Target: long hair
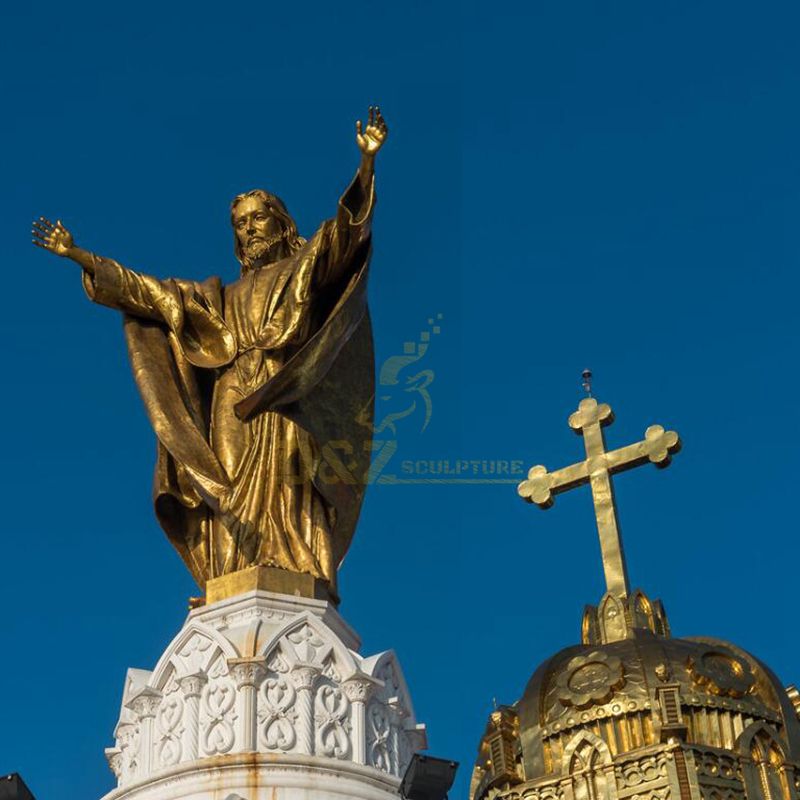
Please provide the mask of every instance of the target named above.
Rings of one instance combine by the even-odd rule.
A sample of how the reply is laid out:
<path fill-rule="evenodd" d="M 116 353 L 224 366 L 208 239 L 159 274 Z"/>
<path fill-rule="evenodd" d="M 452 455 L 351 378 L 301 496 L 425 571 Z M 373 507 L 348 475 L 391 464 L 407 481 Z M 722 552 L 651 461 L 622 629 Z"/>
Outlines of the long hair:
<path fill-rule="evenodd" d="M 233 214 L 236 207 L 243 200 L 249 198 L 256 198 L 262 202 L 278 222 L 281 228 L 280 238 L 282 239 L 286 256 L 291 255 L 303 247 L 306 241 L 303 237 L 299 236 L 296 225 L 282 200 L 272 193 L 258 189 L 236 195 L 230 206 L 231 221 L 233 225 Z M 243 272 L 250 270 L 250 265 L 241 249 L 239 241 L 234 229 L 234 249 L 237 260 L 241 263 Z"/>

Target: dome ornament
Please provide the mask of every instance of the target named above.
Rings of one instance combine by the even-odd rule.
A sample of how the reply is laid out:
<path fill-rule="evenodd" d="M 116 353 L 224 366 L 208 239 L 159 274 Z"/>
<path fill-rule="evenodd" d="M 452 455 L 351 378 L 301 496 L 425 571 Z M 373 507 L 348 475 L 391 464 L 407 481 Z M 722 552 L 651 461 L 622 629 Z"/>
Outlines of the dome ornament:
<path fill-rule="evenodd" d="M 603 651 L 595 651 L 590 653 L 576 656 L 569 663 L 564 671 L 559 675 L 557 683 L 557 695 L 562 705 L 575 707 L 579 709 L 592 705 L 602 704 L 610 700 L 614 692 L 624 686 L 624 676 L 622 663 L 620 659 Z"/>
<path fill-rule="evenodd" d="M 755 678 L 748 664 L 728 653 L 717 650 L 709 650 L 698 658 L 694 656 L 689 658 L 688 669 L 694 683 L 714 695 L 741 698 L 753 690 L 755 686 Z"/>

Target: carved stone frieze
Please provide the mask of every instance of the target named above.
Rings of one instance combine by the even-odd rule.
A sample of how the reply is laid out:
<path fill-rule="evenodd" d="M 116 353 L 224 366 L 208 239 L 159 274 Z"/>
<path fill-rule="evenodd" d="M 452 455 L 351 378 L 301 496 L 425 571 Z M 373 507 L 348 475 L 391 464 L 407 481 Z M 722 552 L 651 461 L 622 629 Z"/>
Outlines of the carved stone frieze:
<path fill-rule="evenodd" d="M 326 604 L 299 599 L 292 614 L 292 599 L 280 597 L 280 611 L 269 608 L 275 599 L 251 596 L 241 602 L 225 600 L 227 611 L 223 616 L 212 605 L 194 610 L 153 671 L 129 670 L 115 745 L 105 753 L 120 786 L 156 777 L 185 764 L 247 752 L 328 759 L 335 765 L 350 762 L 400 778 L 414 751 L 425 747 L 424 727 L 417 724 L 402 674 L 392 652 L 364 659 L 352 650 L 353 634 Z M 338 631 L 349 634 L 343 641 Z"/>

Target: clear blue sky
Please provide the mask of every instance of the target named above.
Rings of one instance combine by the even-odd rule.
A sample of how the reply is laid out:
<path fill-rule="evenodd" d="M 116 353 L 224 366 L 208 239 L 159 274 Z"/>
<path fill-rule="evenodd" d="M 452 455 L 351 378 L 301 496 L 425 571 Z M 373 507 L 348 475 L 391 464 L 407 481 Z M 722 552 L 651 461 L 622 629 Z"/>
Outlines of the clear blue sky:
<path fill-rule="evenodd" d="M 81 245 L 162 277 L 236 276 L 226 207 L 238 191 L 262 185 L 283 197 L 306 234 L 328 215 L 357 163 L 353 121 L 379 100 L 392 130 L 379 164 L 379 197 L 370 293 L 379 362 L 398 353 L 439 313 L 443 317 L 423 366 L 433 371 L 430 424 L 408 416 L 388 471 L 401 475 L 402 460 L 513 460 L 559 467 L 579 458 L 582 445 L 565 424 L 580 397 L 579 372 L 592 366 L 597 394 L 617 411 L 608 444 L 632 443 L 654 421 L 679 430 L 685 448 L 666 473 L 646 467 L 620 477 L 617 490 L 633 581 L 666 604 L 675 634 L 728 637 L 760 655 L 788 682 L 800 679 L 796 638 L 798 388 L 797 298 L 800 257 L 799 7 L 793 3 L 690 2 L 666 3 L 389 3 L 127 4 L 57 4 L 46 0 L 5 10 L 0 54 L 3 97 L 2 195 L 4 286 L 3 492 L 0 771 L 19 770 L 40 799 L 97 797 L 113 785 L 101 751 L 110 744 L 126 667 L 151 667 L 181 623 L 194 585 L 155 522 L 149 501 L 154 442 L 130 373 L 119 318 L 83 298 L 77 268 L 29 246 L 32 216 L 62 217 Z M 492 701 L 515 701 L 536 664 L 577 639 L 582 605 L 600 598 L 602 578 L 588 490 L 572 492 L 547 513 L 521 503 L 511 485 L 378 485 L 371 487 L 353 548 L 342 572 L 343 613 L 362 635 L 366 653 L 394 647 L 403 663 L 419 717 L 429 725 L 431 752 L 463 762 L 454 797 L 464 797 L 475 749 Z"/>

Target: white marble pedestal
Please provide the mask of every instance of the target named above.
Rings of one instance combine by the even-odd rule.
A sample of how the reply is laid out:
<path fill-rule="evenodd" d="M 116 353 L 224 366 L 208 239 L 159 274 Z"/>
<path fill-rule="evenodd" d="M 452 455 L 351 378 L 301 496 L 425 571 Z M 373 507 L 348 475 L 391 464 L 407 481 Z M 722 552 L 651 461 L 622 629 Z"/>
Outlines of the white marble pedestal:
<path fill-rule="evenodd" d="M 391 651 L 363 659 L 358 653 L 358 639 L 329 602 L 254 590 L 193 611 L 152 672 L 130 668 L 126 678 L 120 718 L 115 731 L 116 745 L 105 752 L 119 784 L 103 800 L 343 800 L 349 798 L 384 800 L 397 797 L 400 780 L 413 753 L 426 747 L 424 726 L 416 723 L 410 698 L 398 662 Z"/>

